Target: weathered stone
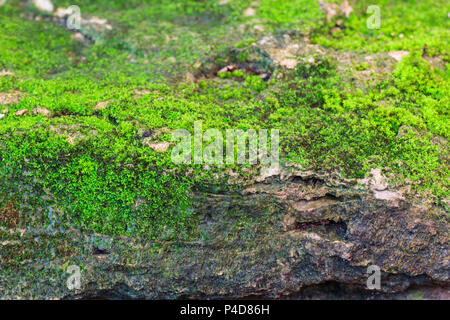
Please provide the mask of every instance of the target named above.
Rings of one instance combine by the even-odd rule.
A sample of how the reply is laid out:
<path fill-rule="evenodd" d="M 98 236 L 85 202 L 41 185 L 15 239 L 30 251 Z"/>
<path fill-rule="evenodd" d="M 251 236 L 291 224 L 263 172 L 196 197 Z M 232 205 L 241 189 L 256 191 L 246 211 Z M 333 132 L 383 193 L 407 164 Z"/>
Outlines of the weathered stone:
<path fill-rule="evenodd" d="M 148 139 L 144 139 L 143 143 L 149 147 L 153 150 L 159 152 L 166 153 L 169 148 L 171 144 L 170 142 L 151 142 L 146 140 Z"/>
<path fill-rule="evenodd" d="M 33 2 L 34 6 L 40 10 L 47 12 L 52 12 L 54 9 L 54 7 L 51 1 L 49 0 L 33 0 Z"/>
<path fill-rule="evenodd" d="M 22 96 L 22 93 L 17 91 L 10 91 L 12 92 L 8 92 L 4 93 L 0 92 L 0 105 L 11 104 L 15 104 L 19 102 Z"/>
<path fill-rule="evenodd" d="M 25 115 L 28 111 L 28 109 L 22 109 L 18 111 L 14 114 L 17 116 L 21 116 Z"/>
<path fill-rule="evenodd" d="M 159 254 L 151 253 L 152 243 L 139 239 L 119 237 L 109 241 L 108 255 L 89 256 L 92 243 L 75 231 L 59 235 L 84 252 L 80 257 L 85 265 L 83 273 L 83 287 L 75 293 L 62 286 L 53 286 L 51 282 L 25 283 L 20 281 L 20 275 L 30 268 L 17 268 L 17 278 L 8 278 L 9 288 L 3 288 L 4 298 L 30 289 L 35 297 L 56 298 L 200 298 L 205 297 L 242 298 L 248 297 L 287 298 L 321 297 L 333 283 L 336 291 L 354 298 L 406 295 L 418 288 L 446 288 L 449 284 L 449 238 L 446 221 L 436 219 L 404 200 L 393 202 L 374 198 L 371 190 L 354 188 L 345 184 L 334 186 L 329 177 L 288 167 L 260 182 L 251 181 L 237 193 L 209 193 L 197 192 L 193 194 L 199 219 L 199 231 L 212 240 L 167 244 Z M 370 291 L 366 289 L 367 267 L 374 264 L 381 268 L 381 290 Z M 55 273 L 51 281 L 66 281 Z M 139 259 L 130 259 L 129 252 L 134 252 Z M 126 260 L 123 250 L 126 246 Z M 233 207 L 233 214 L 228 213 Z"/>
<path fill-rule="evenodd" d="M 46 108 L 44 107 L 38 107 L 34 109 L 33 110 L 33 114 L 36 115 L 42 115 L 48 118 L 50 118 L 52 116 L 52 112 Z"/>

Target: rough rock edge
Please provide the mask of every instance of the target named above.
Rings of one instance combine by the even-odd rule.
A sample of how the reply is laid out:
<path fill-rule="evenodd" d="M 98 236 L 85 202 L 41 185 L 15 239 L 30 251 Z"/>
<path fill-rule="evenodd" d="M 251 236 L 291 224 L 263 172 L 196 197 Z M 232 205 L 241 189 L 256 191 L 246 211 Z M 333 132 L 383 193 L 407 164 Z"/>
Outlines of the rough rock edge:
<path fill-rule="evenodd" d="M 355 288 L 363 295 L 368 293 L 365 288 L 367 278 L 366 267 L 372 264 L 380 265 L 382 272 L 382 289 L 372 294 L 385 294 L 389 297 L 414 287 L 448 288 L 449 284 L 448 230 L 446 221 L 434 219 L 421 209 L 402 199 L 390 201 L 376 199 L 371 188 L 352 180 L 341 179 L 337 174 L 329 175 L 314 173 L 294 164 L 289 164 L 260 180 L 253 179 L 238 191 L 217 193 L 201 191 L 193 193 L 201 232 L 210 236 L 208 241 L 166 243 L 158 254 L 147 255 L 153 244 L 144 240 L 120 237 L 109 242 L 108 254 L 80 257 L 87 263 L 83 275 L 83 288 L 73 293 L 62 286 L 47 288 L 42 283 L 32 289 L 35 296 L 43 298 L 111 298 L 115 296 L 125 298 L 241 298 L 248 297 L 281 298 L 301 298 L 305 289 L 334 283 Z M 82 249 L 92 245 L 87 241 L 91 236 L 72 232 L 66 235 Z M 143 258 L 136 262 L 127 262 L 130 257 L 123 253 L 123 247 Z M 386 187 L 377 175 L 369 185 L 382 189 Z M 25 289 L 12 283 L 14 279 L 8 279 L 11 288 Z M 242 226 L 236 232 L 229 227 L 236 224 Z"/>

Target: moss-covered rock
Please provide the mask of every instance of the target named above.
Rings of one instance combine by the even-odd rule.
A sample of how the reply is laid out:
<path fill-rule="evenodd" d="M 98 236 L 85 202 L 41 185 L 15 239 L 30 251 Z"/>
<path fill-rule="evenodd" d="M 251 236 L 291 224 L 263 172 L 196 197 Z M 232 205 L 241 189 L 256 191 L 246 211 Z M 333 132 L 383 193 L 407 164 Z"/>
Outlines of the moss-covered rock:
<path fill-rule="evenodd" d="M 381 1 L 382 19 L 380 29 L 372 30 L 366 27 L 368 1 L 333 1 L 340 11 L 331 15 L 325 9 L 331 1 L 232 1 L 78 1 L 82 18 L 80 31 L 66 28 L 68 0 L 54 0 L 55 11 L 43 13 L 26 1 L 9 1 L 0 7 L 0 211 L 1 253 L 0 290 L 5 297 L 56 297 L 73 296 L 65 286 L 66 267 L 73 264 L 83 267 L 85 279 L 95 286 L 78 293 L 86 296 L 115 290 L 145 297 L 237 297 L 259 295 L 278 298 L 330 280 L 362 287 L 365 266 L 373 263 L 381 266 L 388 284 L 383 292 L 398 292 L 411 285 L 431 281 L 437 285 L 448 284 L 444 254 L 448 248 L 449 103 L 448 6 L 444 1 Z M 207 166 L 200 164 L 176 165 L 171 159 L 173 130 L 182 129 L 193 132 L 194 121 L 202 121 L 203 131 L 213 128 L 223 133 L 228 129 L 277 129 L 280 133 L 280 165 L 307 168 L 308 173 L 289 181 L 277 172 L 261 173 L 261 166 L 247 163 Z M 31 280 L 39 277 L 50 281 L 31 288 Z M 92 249 L 100 243 L 108 248 L 106 255 Z"/>

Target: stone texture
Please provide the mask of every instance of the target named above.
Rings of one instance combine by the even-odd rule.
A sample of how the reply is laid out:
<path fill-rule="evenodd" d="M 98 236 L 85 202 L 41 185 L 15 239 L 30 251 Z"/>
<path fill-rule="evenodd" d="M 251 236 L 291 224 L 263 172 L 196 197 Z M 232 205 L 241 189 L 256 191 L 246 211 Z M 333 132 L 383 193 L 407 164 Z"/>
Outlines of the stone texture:
<path fill-rule="evenodd" d="M 413 290 L 436 288 L 440 294 L 426 293 L 431 297 L 448 297 L 449 273 L 449 236 L 446 221 L 435 219 L 431 209 L 419 208 L 404 200 L 393 201 L 376 199 L 372 190 L 331 175 L 322 175 L 292 167 L 283 167 L 281 171 L 241 186 L 240 191 L 213 193 L 198 192 L 193 194 L 199 219 L 199 229 L 209 240 L 166 243 L 159 252 L 151 252 L 153 243 L 140 239 L 121 237 L 111 238 L 105 237 L 107 254 L 91 255 L 90 236 L 71 231 L 55 236 L 81 250 L 76 259 L 84 264 L 82 290 L 70 291 L 64 285 L 67 274 L 55 272 L 49 276 L 50 280 L 33 284 L 20 282 L 20 274 L 33 270 L 33 266 L 17 268 L 16 278 L 8 278 L 8 286 L 0 285 L 4 298 L 30 289 L 34 297 L 57 298 L 241 298 L 250 297 L 273 298 L 370 298 L 402 298 L 424 296 Z M 377 291 L 366 290 L 367 267 L 373 264 L 378 265 L 382 270 L 381 289 Z M 32 231 L 26 231 L 23 239 L 33 238 Z M 329 290 L 334 287 L 339 296 L 331 296 Z M 57 266 L 59 257 L 55 257 L 52 262 Z M 57 287 L 50 283 L 61 283 Z"/>

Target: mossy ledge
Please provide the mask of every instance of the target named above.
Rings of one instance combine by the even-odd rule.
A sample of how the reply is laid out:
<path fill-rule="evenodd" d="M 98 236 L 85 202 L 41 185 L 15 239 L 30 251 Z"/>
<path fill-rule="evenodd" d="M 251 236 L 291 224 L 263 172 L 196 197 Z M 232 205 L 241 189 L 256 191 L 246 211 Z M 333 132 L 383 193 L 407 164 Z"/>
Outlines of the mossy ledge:
<path fill-rule="evenodd" d="M 432 296 L 448 287 L 449 133 L 449 4 L 445 1 L 378 1 L 382 12 L 381 29 L 369 30 L 366 24 L 370 1 L 248 0 L 210 1 L 77 1 L 83 18 L 80 30 L 68 30 L 65 10 L 73 2 L 53 0 L 54 12 L 43 12 L 27 1 L 11 0 L 0 6 L 0 298 L 229 298 L 388 297 Z M 203 129 L 277 129 L 280 133 L 280 170 L 264 174 L 258 165 L 175 165 L 171 159 L 171 133 L 179 128 L 192 132 L 194 121 L 202 121 Z M 381 267 L 383 287 L 377 291 L 366 291 L 366 268 L 373 263 Z M 67 266 L 76 265 L 82 269 L 82 288 L 76 291 L 67 289 Z M 342 296 L 323 295 L 327 287 L 338 286 Z M 338 8 L 333 15 L 327 8 Z"/>

